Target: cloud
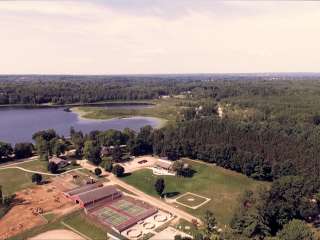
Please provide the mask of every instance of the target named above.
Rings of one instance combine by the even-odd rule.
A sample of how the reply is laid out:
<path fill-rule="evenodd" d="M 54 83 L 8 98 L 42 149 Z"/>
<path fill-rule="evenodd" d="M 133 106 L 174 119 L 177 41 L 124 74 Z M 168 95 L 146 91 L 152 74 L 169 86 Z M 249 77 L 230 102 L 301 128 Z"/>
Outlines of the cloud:
<path fill-rule="evenodd" d="M 313 71 L 320 69 L 320 24 L 320 2 L 249 2 L 240 1 L 234 2 L 180 0 L 116 0 L 102 1 L 0 1 L 0 53 L 0 73 L 77 73 L 81 74 L 164 73 L 220 72 Z"/>

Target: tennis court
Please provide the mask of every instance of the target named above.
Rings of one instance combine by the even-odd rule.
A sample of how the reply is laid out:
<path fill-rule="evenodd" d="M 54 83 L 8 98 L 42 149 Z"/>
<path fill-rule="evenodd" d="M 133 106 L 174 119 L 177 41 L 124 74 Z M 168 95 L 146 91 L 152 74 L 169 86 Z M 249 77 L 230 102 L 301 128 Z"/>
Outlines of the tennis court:
<path fill-rule="evenodd" d="M 124 212 L 130 215 L 135 217 L 140 215 L 146 211 L 146 209 L 135 204 L 124 199 L 117 201 L 110 205 L 116 209 Z"/>
<path fill-rule="evenodd" d="M 108 223 L 115 226 L 118 226 L 128 221 L 129 217 L 126 216 L 121 214 L 122 213 L 117 212 L 112 209 L 108 207 L 103 207 L 94 213 L 94 215 L 95 215 L 104 222 Z"/>
<path fill-rule="evenodd" d="M 99 204 L 94 207 L 90 207 L 87 209 L 88 213 L 101 223 L 110 227 L 119 232 L 123 231 L 134 225 L 141 220 L 146 218 L 154 214 L 159 210 L 141 201 L 137 200 L 127 197 L 122 197 L 114 200 L 103 202 Z"/>

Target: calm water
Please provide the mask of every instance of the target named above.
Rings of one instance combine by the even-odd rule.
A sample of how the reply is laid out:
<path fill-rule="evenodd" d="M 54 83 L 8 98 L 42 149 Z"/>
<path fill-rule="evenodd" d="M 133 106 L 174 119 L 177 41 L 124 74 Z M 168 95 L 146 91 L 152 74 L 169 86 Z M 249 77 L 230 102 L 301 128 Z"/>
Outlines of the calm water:
<path fill-rule="evenodd" d="M 146 125 L 150 125 L 155 128 L 160 123 L 158 119 L 146 117 L 136 117 L 119 119 L 103 120 L 86 120 L 80 119 L 76 113 L 68 112 L 63 111 L 63 108 L 53 108 L 31 109 L 25 109 L 8 108 L 4 109 L 0 109 L 0 141 L 3 141 L 13 143 L 27 141 L 32 141 L 32 134 L 37 131 L 52 128 L 56 130 L 59 135 L 69 136 L 70 127 L 72 126 L 77 130 L 82 130 L 85 134 L 93 130 L 102 130 L 113 129 L 122 130 L 127 127 L 137 131 L 142 127 Z M 149 106 L 128 106 L 128 108 L 149 107 Z M 120 106 L 121 108 L 125 108 L 127 106 Z"/>

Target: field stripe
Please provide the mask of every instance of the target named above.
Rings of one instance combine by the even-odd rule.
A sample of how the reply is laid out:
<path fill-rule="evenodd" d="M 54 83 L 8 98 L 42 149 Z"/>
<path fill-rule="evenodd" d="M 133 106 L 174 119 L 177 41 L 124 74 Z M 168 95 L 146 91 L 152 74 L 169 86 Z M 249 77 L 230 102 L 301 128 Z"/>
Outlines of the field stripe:
<path fill-rule="evenodd" d="M 92 240 L 92 239 L 80 232 L 69 225 L 62 221 L 61 220 L 61 224 L 62 224 L 71 230 L 78 234 L 84 238 L 88 240 Z"/>

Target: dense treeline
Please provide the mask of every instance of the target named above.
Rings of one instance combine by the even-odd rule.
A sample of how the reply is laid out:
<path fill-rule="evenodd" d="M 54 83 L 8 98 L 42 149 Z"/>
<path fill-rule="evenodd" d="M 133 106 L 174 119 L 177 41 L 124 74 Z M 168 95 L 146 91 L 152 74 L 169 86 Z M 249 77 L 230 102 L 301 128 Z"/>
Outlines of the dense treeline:
<path fill-rule="evenodd" d="M 176 123 L 156 130 L 147 125 L 138 132 L 127 129 L 121 132 L 116 130 L 96 131 L 86 134 L 71 128 L 70 139 L 61 138 L 53 130 L 43 131 L 34 134 L 35 148 L 42 159 L 46 160 L 53 155 L 58 156 L 70 147 L 75 147 L 77 157 L 83 157 L 99 166 L 104 159 L 101 153 L 103 146 L 114 146 L 110 161 L 105 163 L 105 169 L 112 172 L 112 164 L 122 161 L 121 145 L 126 145 L 131 155 L 156 154 L 174 160 L 184 157 L 200 160 L 242 173 L 252 178 L 271 182 L 271 189 L 262 189 L 257 192 L 248 192 L 241 200 L 239 210 L 233 219 L 230 230 L 221 236 L 224 239 L 314 239 L 307 226 L 299 220 L 313 222 L 320 213 L 320 81 L 316 80 L 319 76 L 281 75 L 184 75 L 180 76 L 102 76 L 90 77 L 68 76 L 28 76 L 33 79 L 21 79 L 17 76 L 1 76 L 0 81 L 0 104 L 32 104 L 51 103 L 55 104 L 82 103 L 111 100 L 124 100 L 153 99 L 163 95 L 183 95 L 191 101 L 186 101 L 179 112 L 182 117 L 178 118 Z M 0 143 L 0 160 L 8 159 L 21 151 L 27 156 L 32 152 L 32 145 L 20 144 L 13 148 L 10 144 Z M 223 116 L 218 117 L 219 107 L 223 109 Z"/>
<path fill-rule="evenodd" d="M 240 203 L 239 209 L 236 213 L 231 223 L 231 229 L 221 235 L 222 239 L 279 239 L 287 238 L 270 238 L 274 236 L 291 235 L 286 229 L 293 223 L 306 232 L 294 234 L 301 236 L 308 235 L 313 240 L 312 233 L 303 222 L 291 222 L 294 218 L 310 222 L 314 221 L 320 213 L 320 200 L 319 149 L 319 128 L 303 129 L 293 132 L 289 129 L 276 125 L 261 126 L 226 119 L 222 120 L 212 116 L 183 122 L 156 130 L 148 126 L 144 127 L 137 133 L 129 129 L 122 131 L 111 130 L 103 131 L 94 131 L 89 134 L 83 134 L 71 129 L 71 140 L 77 143 L 77 152 L 82 152 L 85 158 L 98 166 L 102 161 L 101 150 L 102 146 L 118 146 L 125 143 L 132 155 L 155 154 L 167 157 L 172 160 L 176 160 L 181 157 L 188 157 L 216 164 L 245 174 L 255 179 L 273 181 L 270 188 L 264 188 L 256 192 L 247 192 Z M 118 158 L 113 156 L 113 161 Z"/>
<path fill-rule="evenodd" d="M 296 129 L 288 128 L 278 125 L 269 124 L 263 125 L 225 119 L 213 118 L 207 118 L 183 122 L 174 127 L 171 126 L 155 131 L 153 147 L 156 154 L 170 156 L 175 159 L 181 157 L 188 157 L 218 164 L 219 165 L 245 174 L 251 177 L 262 180 L 271 180 L 285 175 L 298 174 L 310 174 L 315 176 L 319 176 L 319 153 L 320 147 L 319 143 L 320 129 L 319 127 L 307 129 L 306 128 Z"/>
<path fill-rule="evenodd" d="M 274 81 L 274 75 L 212 75 L 204 74 L 202 75 L 163 75 L 129 76 L 46 76 L 38 75 L 34 76 L 30 75 L 26 76 L 0 76 L 0 104 L 43 104 L 47 103 L 56 104 L 85 103 L 91 103 L 100 101 L 115 100 L 129 100 L 152 99 L 165 95 L 175 95 L 187 92 L 191 96 L 198 98 L 212 98 L 219 100 L 226 98 L 238 96 L 271 96 L 275 95 L 280 96 L 288 90 L 288 87 L 292 87 L 292 83 L 302 78 L 300 75 L 277 75 L 277 79 L 285 79 L 285 81 Z M 319 76 L 303 76 L 311 82 Z"/>

